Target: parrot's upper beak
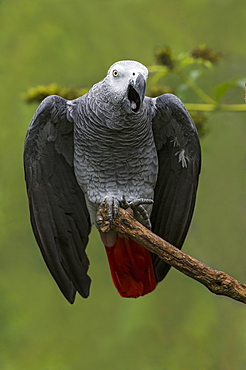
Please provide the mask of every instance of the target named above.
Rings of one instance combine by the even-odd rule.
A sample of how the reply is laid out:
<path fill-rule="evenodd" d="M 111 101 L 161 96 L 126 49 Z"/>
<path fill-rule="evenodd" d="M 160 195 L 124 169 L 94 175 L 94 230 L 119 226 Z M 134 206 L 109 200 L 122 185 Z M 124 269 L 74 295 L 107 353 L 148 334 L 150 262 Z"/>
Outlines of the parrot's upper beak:
<path fill-rule="evenodd" d="M 143 101 L 145 96 L 146 88 L 146 83 L 145 78 L 140 72 L 135 80 L 130 80 L 127 93 L 127 96 L 123 104 L 125 109 L 127 113 L 136 113 L 138 112 Z"/>

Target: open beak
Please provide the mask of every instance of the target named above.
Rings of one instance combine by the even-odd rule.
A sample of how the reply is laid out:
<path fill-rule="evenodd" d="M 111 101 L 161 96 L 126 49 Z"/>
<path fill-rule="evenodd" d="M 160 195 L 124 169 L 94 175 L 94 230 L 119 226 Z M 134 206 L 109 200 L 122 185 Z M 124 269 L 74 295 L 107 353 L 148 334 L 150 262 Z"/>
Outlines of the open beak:
<path fill-rule="evenodd" d="M 139 74 L 136 79 L 137 80 L 130 80 L 127 93 L 127 96 L 123 104 L 125 109 L 127 113 L 137 113 L 139 110 L 144 99 L 145 95 L 146 88 L 146 84 L 144 76 L 141 74 Z"/>

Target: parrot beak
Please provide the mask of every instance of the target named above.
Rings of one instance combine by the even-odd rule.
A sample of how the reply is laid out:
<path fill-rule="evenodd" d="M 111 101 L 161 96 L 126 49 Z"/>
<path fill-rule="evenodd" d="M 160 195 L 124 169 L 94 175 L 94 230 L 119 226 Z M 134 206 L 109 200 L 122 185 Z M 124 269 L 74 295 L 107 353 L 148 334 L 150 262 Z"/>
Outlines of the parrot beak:
<path fill-rule="evenodd" d="M 123 105 L 127 113 L 136 113 L 138 112 L 145 97 L 146 85 L 145 77 L 144 77 L 140 72 L 135 80 L 130 80 L 127 92 L 127 96 L 125 100 L 124 101 Z"/>

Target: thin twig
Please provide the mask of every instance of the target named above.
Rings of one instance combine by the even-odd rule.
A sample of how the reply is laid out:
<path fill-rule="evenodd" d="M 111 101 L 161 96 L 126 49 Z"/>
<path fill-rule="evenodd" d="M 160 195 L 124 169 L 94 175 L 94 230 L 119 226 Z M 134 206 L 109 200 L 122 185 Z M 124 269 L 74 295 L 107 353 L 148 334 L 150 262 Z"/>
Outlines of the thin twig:
<path fill-rule="evenodd" d="M 156 254 L 164 261 L 186 275 L 198 281 L 204 285 L 213 293 L 226 296 L 246 304 L 246 284 L 241 283 L 224 272 L 215 270 L 183 252 L 174 246 L 157 236 L 137 221 L 134 218 L 130 212 L 119 207 L 118 216 L 114 219 L 111 227 L 120 233 L 124 234 L 131 238 L 152 252 Z M 108 221 L 107 211 L 105 203 L 102 203 L 99 208 L 101 227 L 101 231 L 105 232 L 110 230 L 110 225 Z"/>
<path fill-rule="evenodd" d="M 190 87 L 196 94 L 198 96 L 207 104 L 214 104 L 214 105 L 218 102 L 212 98 L 196 84 L 196 82 L 187 76 L 183 71 L 179 71 L 178 73 L 181 78 L 182 78 L 186 85 Z"/>

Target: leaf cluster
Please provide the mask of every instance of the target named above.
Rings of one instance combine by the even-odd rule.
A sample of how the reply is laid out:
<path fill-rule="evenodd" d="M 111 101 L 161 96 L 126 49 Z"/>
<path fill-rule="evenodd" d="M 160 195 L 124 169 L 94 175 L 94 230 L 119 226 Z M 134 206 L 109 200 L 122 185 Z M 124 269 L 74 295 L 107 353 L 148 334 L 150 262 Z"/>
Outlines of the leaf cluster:
<path fill-rule="evenodd" d="M 179 77 L 179 82 L 174 85 L 176 86 L 165 86 L 164 93 L 166 89 L 173 92 L 179 96 L 183 96 L 185 91 L 193 91 L 198 99 L 198 103 L 213 104 L 219 107 L 223 98 L 230 89 L 236 87 L 244 88 L 246 77 L 242 77 L 229 80 L 214 86 L 212 97 L 201 88 L 201 84 L 198 84 L 198 80 L 203 77 L 207 78 L 209 72 L 212 72 L 222 57 L 222 54 L 203 44 L 187 52 L 182 52 L 177 55 L 174 55 L 169 47 L 158 48 L 155 53 L 155 58 L 156 64 L 149 66 L 150 76 L 150 86 L 149 91 L 152 97 L 155 89 L 159 92 L 161 88 L 163 79 L 171 75 L 175 75 Z"/>
<path fill-rule="evenodd" d="M 239 111 L 246 111 L 246 106 L 239 104 L 229 105 L 231 104 L 222 104 L 223 99 L 229 90 L 236 87 L 243 89 L 245 85 L 246 77 L 235 78 L 216 85 L 213 89 L 213 94 L 211 95 L 201 87 L 202 83 L 197 84 L 203 77 L 207 78 L 208 74 L 213 72 L 221 58 L 222 54 L 203 44 L 197 47 L 192 50 L 174 55 L 172 51 L 169 47 L 158 48 L 155 53 L 155 64 L 148 67 L 150 74 L 150 82 L 148 91 L 148 95 L 154 97 L 169 92 L 173 93 L 180 97 L 185 102 L 188 96 L 192 93 L 196 100 L 194 103 L 184 103 L 190 112 L 199 132 L 199 136 L 203 136 L 208 131 L 206 125 L 208 112 L 216 110 Z M 167 86 L 166 82 L 170 76 L 174 76 L 178 78 L 178 82 L 171 84 Z M 165 85 L 162 84 L 165 80 Z"/>
<path fill-rule="evenodd" d="M 51 84 L 46 86 L 44 85 L 40 85 L 36 87 L 31 88 L 25 93 L 23 99 L 24 97 L 25 102 L 30 103 L 36 102 L 39 103 L 46 97 L 52 95 L 58 95 L 68 100 L 72 100 L 75 99 L 80 96 L 85 94 L 89 89 L 87 88 L 83 88 L 79 89 L 73 88 L 61 87 L 54 83 Z"/>
<path fill-rule="evenodd" d="M 177 95 L 184 101 L 187 108 L 190 112 L 201 137 L 208 131 L 206 125 L 207 117 L 208 113 L 215 110 L 240 111 L 246 111 L 246 105 L 236 104 L 232 105 L 228 104 L 222 104 L 222 100 L 230 89 L 237 87 L 244 89 L 246 77 L 235 78 L 216 85 L 213 89 L 213 94 L 211 95 L 201 87 L 202 83 L 197 84 L 203 77 L 207 78 L 208 73 L 212 72 L 222 57 L 222 54 L 203 44 L 197 47 L 192 50 L 174 55 L 170 47 L 166 47 L 158 48 L 155 52 L 155 63 L 148 67 L 150 74 L 150 79 L 147 92 L 148 96 L 155 97 L 167 93 L 172 93 Z M 58 95 L 69 100 L 73 100 L 87 92 L 89 88 L 83 88 L 79 89 L 73 88 L 61 87 L 54 83 L 47 86 L 44 85 L 31 88 L 24 94 L 24 100 L 28 103 L 36 102 L 40 103 L 44 98 L 50 95 Z M 166 82 L 170 76 L 178 77 L 178 82 L 168 85 Z M 193 103 L 186 102 L 187 98 L 192 93 L 196 101 Z"/>

